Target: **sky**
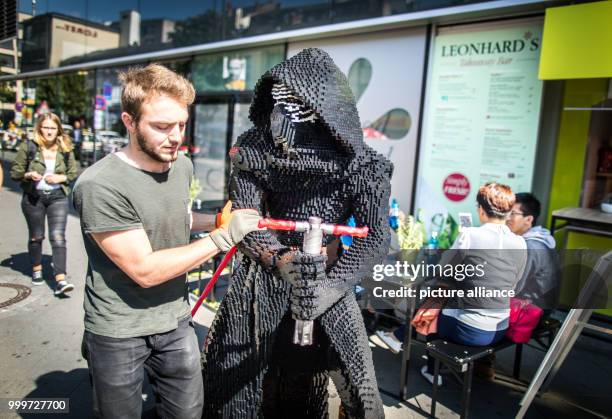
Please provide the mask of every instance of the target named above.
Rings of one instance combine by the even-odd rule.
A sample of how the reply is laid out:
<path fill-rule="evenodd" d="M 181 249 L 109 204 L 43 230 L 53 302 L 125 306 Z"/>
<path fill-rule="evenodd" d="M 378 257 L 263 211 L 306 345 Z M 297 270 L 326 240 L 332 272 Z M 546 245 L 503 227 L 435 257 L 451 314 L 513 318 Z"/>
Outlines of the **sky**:
<path fill-rule="evenodd" d="M 224 0 L 180 0 L 176 2 L 165 0 L 36 0 L 36 15 L 51 12 L 56 12 L 101 23 L 118 20 L 120 11 L 133 9 L 141 11 L 141 19 L 165 18 L 173 20 L 180 20 L 193 16 L 201 14 L 210 9 L 221 10 Z M 318 3 L 326 0 L 282 0 L 283 5 L 293 6 L 310 3 Z M 18 0 L 20 12 L 32 13 L 32 0 Z M 256 4 L 256 0 L 225 0 L 234 7 L 246 6 Z M 266 0 L 260 0 L 259 3 L 266 3 Z"/>

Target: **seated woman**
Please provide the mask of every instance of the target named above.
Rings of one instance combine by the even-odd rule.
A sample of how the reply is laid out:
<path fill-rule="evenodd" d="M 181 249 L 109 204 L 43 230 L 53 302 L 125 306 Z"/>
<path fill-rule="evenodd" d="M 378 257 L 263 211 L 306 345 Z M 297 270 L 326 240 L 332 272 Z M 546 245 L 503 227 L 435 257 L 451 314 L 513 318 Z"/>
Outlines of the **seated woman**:
<path fill-rule="evenodd" d="M 510 308 L 510 297 L 467 296 L 467 291 L 480 289 L 505 291 L 513 290 L 520 279 L 526 263 L 527 253 L 524 239 L 512 233 L 506 224 L 506 220 L 515 202 L 515 197 L 510 187 L 496 183 L 489 183 L 479 188 L 477 195 L 478 215 L 482 226 L 464 228 L 450 250 L 444 253 L 439 263 L 443 266 L 462 264 L 466 266 L 484 265 L 484 276 L 467 276 L 460 281 L 456 277 L 451 286 L 464 291 L 466 296 L 455 301 L 449 299 L 437 319 L 437 333 L 428 335 L 428 341 L 440 338 L 461 344 L 473 346 L 487 346 L 497 342 L 503 338 L 508 327 Z M 385 335 L 383 341 L 401 345 L 403 329 L 397 329 L 393 334 Z M 421 369 L 421 373 L 429 382 L 433 383 L 433 359 L 428 358 L 428 364 Z M 439 386 L 443 382 L 439 376 Z"/>

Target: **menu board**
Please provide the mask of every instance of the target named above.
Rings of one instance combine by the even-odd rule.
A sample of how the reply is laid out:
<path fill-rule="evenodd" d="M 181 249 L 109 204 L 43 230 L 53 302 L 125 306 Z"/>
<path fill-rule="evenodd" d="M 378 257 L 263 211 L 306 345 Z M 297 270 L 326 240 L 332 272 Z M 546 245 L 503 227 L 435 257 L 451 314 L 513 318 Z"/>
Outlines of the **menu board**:
<path fill-rule="evenodd" d="M 449 214 L 458 220 L 458 212 L 471 212 L 477 225 L 475 199 L 479 186 L 492 181 L 509 185 L 516 192 L 531 191 L 543 83 L 538 80 L 538 73 L 542 28 L 542 22 L 540 18 L 504 21 L 477 25 L 466 25 L 441 28 L 434 39 L 425 110 L 419 173 L 415 208 L 423 208 L 426 219 L 430 219 L 435 213 Z"/>

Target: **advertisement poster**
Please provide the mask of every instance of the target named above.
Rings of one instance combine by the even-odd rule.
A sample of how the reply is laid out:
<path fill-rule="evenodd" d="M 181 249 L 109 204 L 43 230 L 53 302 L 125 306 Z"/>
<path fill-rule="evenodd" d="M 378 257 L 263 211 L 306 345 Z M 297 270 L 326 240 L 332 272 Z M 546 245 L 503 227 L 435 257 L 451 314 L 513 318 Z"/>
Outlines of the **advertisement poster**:
<path fill-rule="evenodd" d="M 416 146 L 422 87 L 426 38 L 425 27 L 381 32 L 364 35 L 349 36 L 289 44 L 288 56 L 293 56 L 305 48 L 318 47 L 328 52 L 338 67 L 346 74 L 356 100 L 364 137 L 367 144 L 391 160 L 394 165 L 394 171 L 392 181 L 392 197 L 397 199 L 400 209 L 408 213 L 410 208 L 416 158 Z"/>
<path fill-rule="evenodd" d="M 542 28 L 541 18 L 474 25 L 468 25 L 440 28 L 433 43 L 425 111 L 415 209 L 421 208 L 426 222 L 437 213 L 448 214 L 458 221 L 460 213 L 472 213 L 474 222 L 478 226 L 475 198 L 480 185 L 493 181 L 509 185 L 516 192 L 531 191 L 538 131 L 542 90 L 542 82 L 538 80 L 538 73 Z"/>

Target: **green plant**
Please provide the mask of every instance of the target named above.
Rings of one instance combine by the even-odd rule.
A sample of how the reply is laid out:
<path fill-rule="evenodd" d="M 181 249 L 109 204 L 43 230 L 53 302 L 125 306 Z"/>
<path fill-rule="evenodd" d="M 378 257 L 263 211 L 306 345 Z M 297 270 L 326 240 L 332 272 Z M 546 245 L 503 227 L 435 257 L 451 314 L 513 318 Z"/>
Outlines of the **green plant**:
<path fill-rule="evenodd" d="M 398 240 L 401 250 L 417 250 L 422 247 L 426 239 L 425 228 L 423 223 L 420 218 L 420 209 L 419 214 L 416 219 L 411 215 L 399 220 L 398 235 Z"/>
<path fill-rule="evenodd" d="M 15 103 L 16 99 L 16 95 L 14 85 L 11 84 L 11 82 L 3 82 L 1 83 L 0 84 L 0 103 Z"/>
<path fill-rule="evenodd" d="M 448 215 L 446 218 L 445 224 L 438 237 L 438 248 L 443 249 L 449 249 L 452 245 L 456 239 L 459 233 L 459 227 L 457 223 L 451 215 Z"/>
<path fill-rule="evenodd" d="M 191 206 L 200 193 L 202 189 L 200 182 L 198 178 L 194 177 L 190 185 L 189 192 L 190 206 Z"/>

